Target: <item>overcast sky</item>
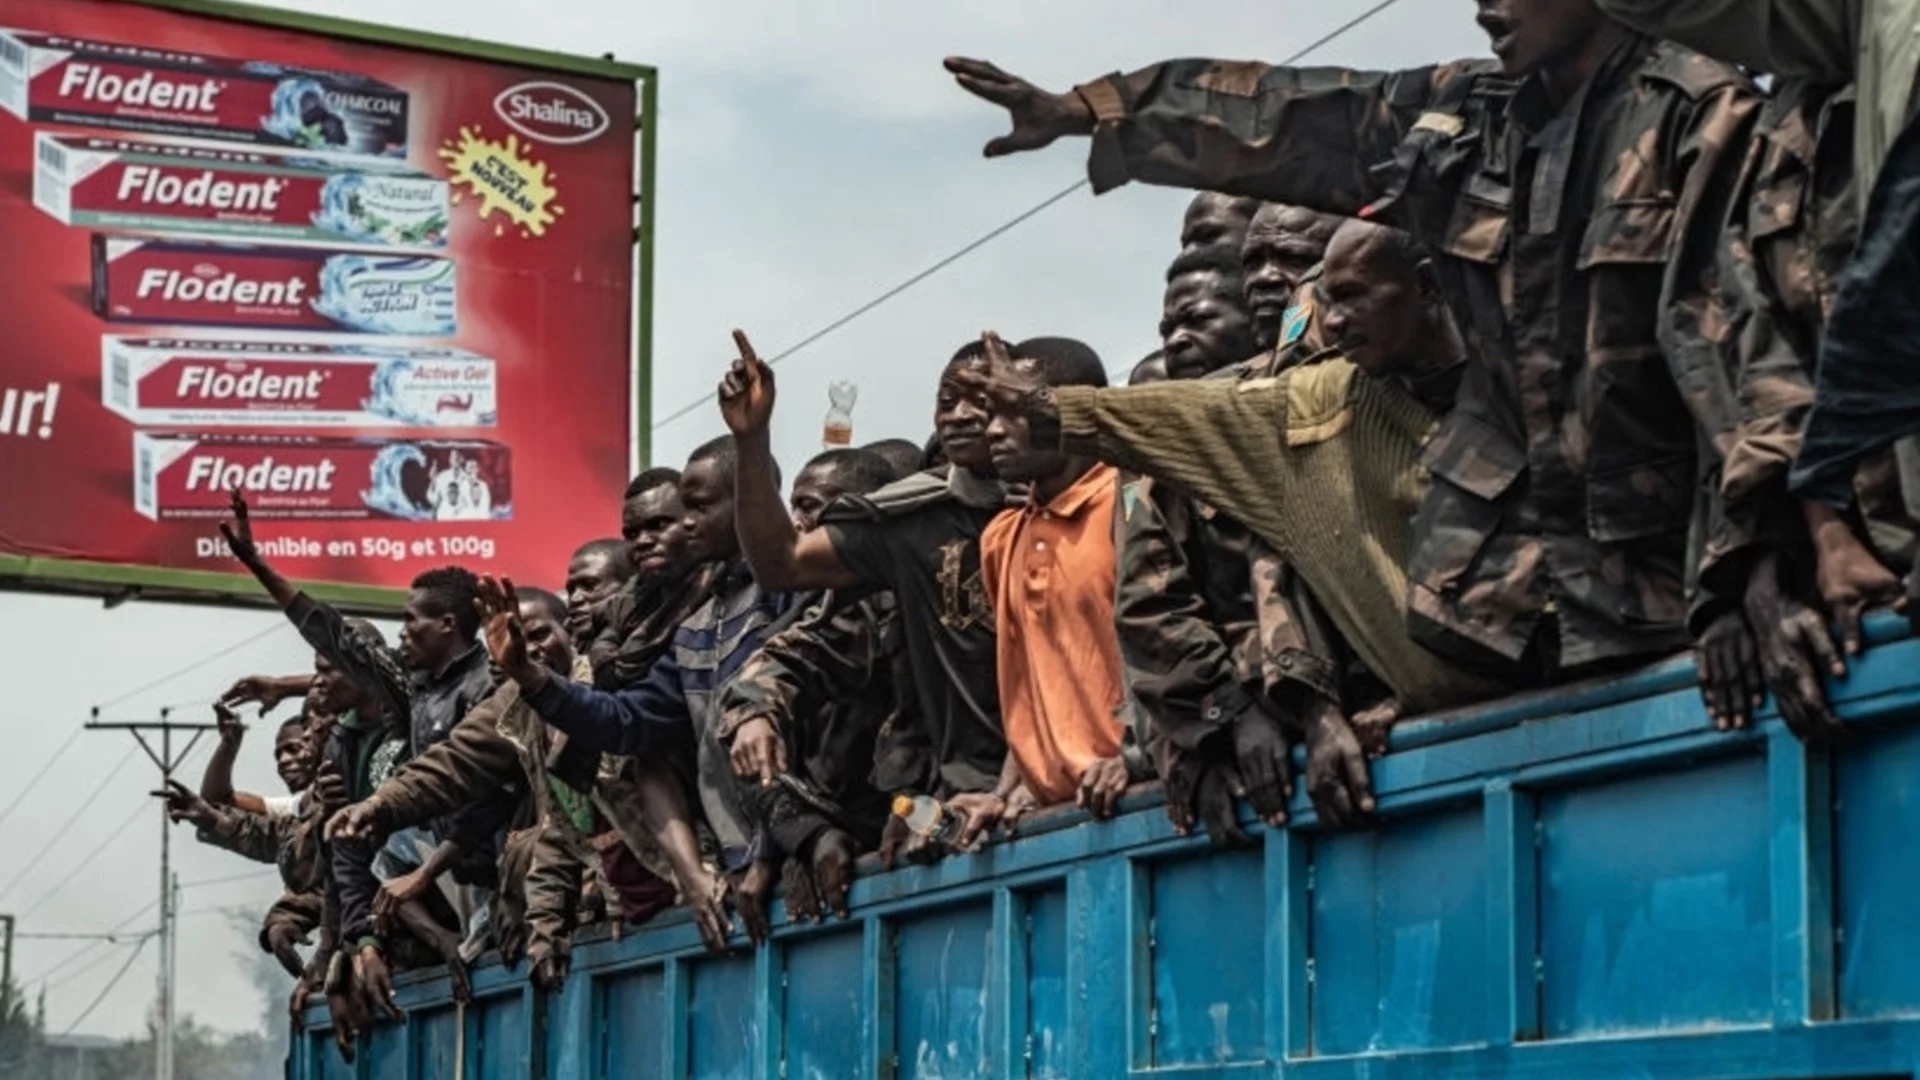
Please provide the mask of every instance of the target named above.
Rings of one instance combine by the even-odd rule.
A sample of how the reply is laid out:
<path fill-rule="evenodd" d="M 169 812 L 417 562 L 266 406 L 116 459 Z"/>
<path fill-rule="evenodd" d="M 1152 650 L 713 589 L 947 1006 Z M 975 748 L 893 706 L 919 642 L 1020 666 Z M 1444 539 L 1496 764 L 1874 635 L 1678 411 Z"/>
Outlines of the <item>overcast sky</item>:
<path fill-rule="evenodd" d="M 658 0 L 644 5 L 566 0 L 306 0 L 304 9 L 576 53 L 606 52 L 662 70 L 657 235 L 656 415 L 711 395 L 730 353 L 729 328 L 746 328 L 764 356 L 774 354 L 1084 175 L 1084 145 L 987 163 L 978 150 L 1005 122 L 955 88 L 938 63 L 948 53 L 979 55 L 1056 88 L 1173 55 L 1280 59 L 1372 5 L 1360 0 L 1124 0 L 930 5 L 846 0 Z M 153 767 L 122 734 L 88 733 L 47 765 L 90 708 L 251 637 L 257 640 L 107 710 L 108 719 L 151 717 L 161 706 L 195 703 L 182 714 L 206 719 L 205 702 L 242 674 L 307 670 L 311 657 L 279 616 L 132 603 L 107 612 L 96 602 L 0 594 L 0 682 L 11 689 L 7 749 L 0 757 L 0 811 L 26 783 L 39 783 L 0 829 L 0 889 L 52 839 L 56 842 L 32 875 L 0 896 L 0 912 L 22 913 L 22 933 L 151 928 L 158 846 Z M 1083 191 L 781 366 L 777 448 L 790 470 L 816 449 L 830 380 L 858 380 L 855 439 L 922 438 L 930 431 L 934 374 L 956 346 L 989 326 L 1013 338 L 1049 333 L 1083 337 L 1117 370 L 1154 348 L 1162 270 L 1174 252 L 1184 193 L 1132 187 L 1096 200 Z M 178 1008 L 220 1029 L 251 1028 L 260 1005 L 234 952 L 252 948 L 210 910 L 230 904 L 263 908 L 279 891 L 271 871 L 197 845 L 186 830 L 175 833 L 176 865 L 183 883 L 267 871 L 252 880 L 186 890 Z M 1313 62 L 1402 67 L 1485 52 L 1466 0 L 1402 2 L 1314 55 Z M 64 1031 L 105 987 L 128 953 L 99 945 L 46 980 L 49 1030 Z M 154 992 L 154 950 L 149 946 L 78 1031 L 122 1036 L 140 1031 Z M 706 406 L 654 433 L 655 462 L 679 464 L 690 448 L 723 430 L 716 411 Z M 22 940 L 14 971 L 32 980 L 85 943 Z M 239 769 L 240 786 L 273 791 L 268 724 L 256 729 Z M 185 770 L 196 784 L 204 749 Z"/>

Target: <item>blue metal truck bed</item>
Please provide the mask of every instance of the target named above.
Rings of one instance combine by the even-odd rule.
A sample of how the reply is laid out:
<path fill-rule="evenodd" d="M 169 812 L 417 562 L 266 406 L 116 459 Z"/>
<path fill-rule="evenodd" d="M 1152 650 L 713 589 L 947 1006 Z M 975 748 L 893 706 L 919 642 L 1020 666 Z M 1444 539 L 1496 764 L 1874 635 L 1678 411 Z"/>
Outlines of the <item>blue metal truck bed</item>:
<path fill-rule="evenodd" d="M 444 976 L 422 972 L 402 980 L 407 1022 L 377 1026 L 351 1067 L 336 1054 L 319 1008 L 289 1061 L 292 1078 L 673 1078 L 829 1080 L 1272 1076 L 1412 1080 L 1447 1077 L 1720 1078 L 1912 1077 L 1920 1064 L 1920 643 L 1886 618 L 1873 624 L 1876 645 L 1833 690 L 1848 732 L 1830 751 L 1804 748 L 1769 711 L 1756 731 L 1715 733 L 1700 707 L 1688 661 L 1403 725 L 1375 773 L 1383 821 L 1369 832 L 1324 833 L 1302 797 L 1290 828 L 1257 832 L 1255 847 L 1221 853 L 1174 833 L 1152 795 L 1108 823 L 1063 814 L 975 855 L 861 878 L 850 921 L 781 929 L 769 947 L 709 958 L 684 914 L 674 912 L 621 941 L 583 938 L 565 989 L 545 996 L 497 964 L 476 971 L 474 1004 L 455 1011 Z"/>

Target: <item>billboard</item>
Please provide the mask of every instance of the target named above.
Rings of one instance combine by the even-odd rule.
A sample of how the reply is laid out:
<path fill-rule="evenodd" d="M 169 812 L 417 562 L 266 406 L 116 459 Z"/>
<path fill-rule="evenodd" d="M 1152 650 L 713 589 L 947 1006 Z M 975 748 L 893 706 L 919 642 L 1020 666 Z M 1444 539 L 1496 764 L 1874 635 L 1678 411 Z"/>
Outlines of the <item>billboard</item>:
<path fill-rule="evenodd" d="M 0 433 L 0 577 L 15 585 L 126 587 L 204 595 L 251 592 L 217 531 L 226 491 L 240 488 L 253 506 L 263 547 L 288 577 L 335 585 L 334 596 L 376 604 L 424 569 L 452 562 L 532 581 L 556 580 L 576 544 L 610 531 L 628 475 L 650 259 L 636 256 L 636 193 L 649 219 L 651 123 L 637 142 L 633 120 L 653 101 L 650 70 L 206 2 L 133 3 L 122 0 L 0 0 Z"/>

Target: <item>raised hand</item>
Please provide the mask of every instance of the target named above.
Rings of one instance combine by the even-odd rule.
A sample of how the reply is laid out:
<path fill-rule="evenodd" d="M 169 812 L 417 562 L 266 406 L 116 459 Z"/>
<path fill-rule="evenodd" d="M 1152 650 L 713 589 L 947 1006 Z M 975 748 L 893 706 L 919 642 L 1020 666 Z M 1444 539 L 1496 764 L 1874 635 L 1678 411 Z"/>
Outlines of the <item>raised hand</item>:
<path fill-rule="evenodd" d="M 1058 448 L 1060 441 L 1059 413 L 1053 394 L 1034 363 L 1014 360 L 1006 343 L 993 331 L 985 331 L 981 339 L 987 366 L 984 389 L 991 409 L 1000 415 L 1023 417 L 1028 425 L 1030 439 L 1037 448 Z"/>
<path fill-rule="evenodd" d="M 252 534 L 247 504 L 243 495 L 237 487 L 230 491 L 231 520 L 221 522 L 220 527 L 222 534 L 234 556 L 244 563 L 251 565 L 259 560 L 259 554 Z"/>
<path fill-rule="evenodd" d="M 481 620 L 484 641 L 493 662 L 526 692 L 533 692 L 545 684 L 545 670 L 531 658 L 524 627 L 519 618 L 514 586 L 510 578 L 496 578 L 484 575 L 480 578 L 475 608 Z"/>
<path fill-rule="evenodd" d="M 217 737 L 222 744 L 237 748 L 242 744 L 247 728 L 227 702 L 223 700 L 215 703 L 214 708 L 216 723 Z"/>
<path fill-rule="evenodd" d="M 218 819 L 215 809 L 197 794 L 178 781 L 169 779 L 165 789 L 152 791 L 152 795 L 166 801 L 168 818 L 174 823 L 187 822 L 201 828 L 209 827 Z"/>
<path fill-rule="evenodd" d="M 994 157 L 1045 147 L 1062 136 L 1092 133 L 1096 119 L 1088 103 L 1077 93 L 1056 94 L 1041 89 L 982 60 L 950 56 L 943 64 L 964 90 L 1009 112 L 1013 130 L 986 143 L 984 155 Z"/>
<path fill-rule="evenodd" d="M 735 437 L 764 437 L 769 428 L 775 400 L 774 378 L 770 367 L 759 359 L 744 332 L 736 329 L 732 333 L 738 354 L 719 388 L 719 399 L 723 418 Z"/>
<path fill-rule="evenodd" d="M 276 706 L 288 695 L 278 678 L 273 676 L 256 675 L 241 678 L 223 693 L 216 708 L 216 713 L 221 707 L 232 708 L 247 704 L 258 704 L 263 715 Z"/>

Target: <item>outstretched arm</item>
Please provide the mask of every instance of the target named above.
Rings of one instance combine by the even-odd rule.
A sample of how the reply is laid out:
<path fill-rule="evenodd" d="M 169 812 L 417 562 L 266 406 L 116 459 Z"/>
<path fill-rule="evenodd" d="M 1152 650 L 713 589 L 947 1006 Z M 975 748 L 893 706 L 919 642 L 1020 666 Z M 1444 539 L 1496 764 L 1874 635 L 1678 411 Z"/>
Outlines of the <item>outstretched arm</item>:
<path fill-rule="evenodd" d="M 1390 73 L 1328 68 L 1300 68 L 1204 59 L 1167 61 L 1127 75 L 1114 74 L 1061 93 L 1045 91 L 984 61 L 950 57 L 944 64 L 963 89 L 1008 111 L 1013 129 L 985 146 L 988 157 L 1041 148 L 1064 136 L 1092 135 L 1089 175 L 1097 194 L 1132 180 L 1245 195 L 1351 216 L 1383 194 L 1371 166 L 1392 159 L 1394 147 L 1448 78 L 1471 77 L 1471 69 L 1459 65 Z"/>
<path fill-rule="evenodd" d="M 365 691 L 376 696 L 392 717 L 403 718 L 410 714 L 410 691 L 401 667 L 391 657 L 376 654 L 377 647 L 352 631 L 338 609 L 312 599 L 281 576 L 259 552 L 252 536 L 246 501 L 237 489 L 231 493 L 232 521 L 221 522 L 222 533 L 235 557 L 252 572 L 275 603 L 282 607 L 306 641 L 343 671 Z"/>
<path fill-rule="evenodd" d="M 512 580 L 482 576 L 476 606 L 483 620 L 483 636 L 494 663 L 519 687 L 522 697 L 542 718 L 590 750 L 632 756 L 655 750 L 664 740 L 686 736 L 691 720 L 677 668 L 670 653 L 656 660 L 642 684 L 615 692 L 604 692 L 554 675 L 532 658 L 517 611 Z"/>
<path fill-rule="evenodd" d="M 780 492 L 768 433 L 776 394 L 771 367 L 759 360 L 745 334 L 737 329 L 733 336 L 740 354 L 720 386 L 721 411 L 736 440 L 735 513 L 739 541 L 757 582 L 764 590 L 793 591 L 847 587 L 859 583 L 843 564 L 823 531 L 800 534 L 794 527 Z"/>

